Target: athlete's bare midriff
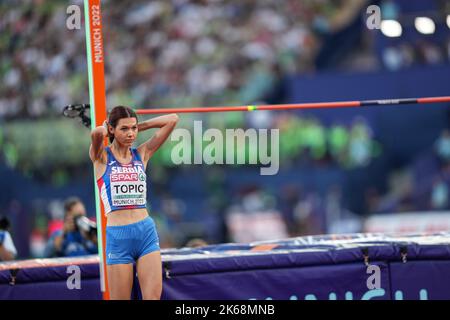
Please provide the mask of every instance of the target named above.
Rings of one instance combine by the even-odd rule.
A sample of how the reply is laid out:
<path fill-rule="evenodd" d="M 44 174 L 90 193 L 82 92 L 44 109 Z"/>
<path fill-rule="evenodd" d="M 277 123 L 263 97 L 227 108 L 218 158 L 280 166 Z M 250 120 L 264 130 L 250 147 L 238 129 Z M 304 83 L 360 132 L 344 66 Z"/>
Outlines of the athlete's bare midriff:
<path fill-rule="evenodd" d="M 147 209 L 141 208 L 143 209 L 135 209 L 119 210 L 113 211 L 107 214 L 107 226 L 120 226 L 135 223 L 141 221 L 149 216 Z"/>

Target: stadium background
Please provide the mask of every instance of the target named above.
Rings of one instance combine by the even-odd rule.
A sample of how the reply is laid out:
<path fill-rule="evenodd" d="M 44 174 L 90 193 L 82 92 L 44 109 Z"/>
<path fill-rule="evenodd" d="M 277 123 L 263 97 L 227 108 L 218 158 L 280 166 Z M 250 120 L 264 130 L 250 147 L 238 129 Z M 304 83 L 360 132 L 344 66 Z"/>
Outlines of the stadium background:
<path fill-rule="evenodd" d="M 450 1 L 444 1 L 221 1 L 175 1 L 102 1 L 106 66 L 107 102 L 109 106 L 121 104 L 142 108 L 258 104 L 447 95 L 450 72 Z M 182 247 L 190 238 L 202 238 L 209 243 L 262 240 L 274 237 L 290 237 L 315 234 L 365 231 L 365 221 L 370 216 L 421 211 L 424 217 L 435 210 L 445 215 L 449 208 L 450 115 L 448 105 L 395 107 L 361 110 L 331 110 L 182 115 L 180 127 L 191 128 L 194 119 L 216 128 L 280 128 L 280 173 L 272 177 L 259 176 L 259 166 L 174 166 L 170 161 L 171 143 L 166 143 L 150 163 L 149 208 L 158 225 L 162 247 Z M 71 4 L 83 5 L 81 1 L 20 1 L 3 1 L 0 5 L 0 191 L 0 213 L 12 221 L 12 235 L 21 258 L 41 257 L 46 240 L 62 218 L 62 205 L 65 198 L 76 195 L 86 203 L 90 216 L 94 218 L 94 207 L 92 167 L 88 157 L 89 131 L 78 122 L 61 117 L 62 107 L 73 102 L 89 102 L 84 30 L 72 31 L 66 28 L 66 7 Z M 384 19 L 399 20 L 403 27 L 402 36 L 393 38 L 366 27 L 366 8 L 371 4 L 380 5 Z M 423 35 L 416 30 L 414 17 L 430 16 L 437 26 L 434 34 Z"/>

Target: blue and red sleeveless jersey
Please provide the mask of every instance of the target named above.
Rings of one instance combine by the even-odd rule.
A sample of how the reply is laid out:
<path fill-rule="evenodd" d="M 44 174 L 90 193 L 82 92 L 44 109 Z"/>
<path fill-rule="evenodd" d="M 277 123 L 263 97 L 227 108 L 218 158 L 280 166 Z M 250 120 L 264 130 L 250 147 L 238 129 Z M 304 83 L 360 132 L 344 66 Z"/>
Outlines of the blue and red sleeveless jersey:
<path fill-rule="evenodd" d="M 106 170 L 102 177 L 97 182 L 100 194 L 105 210 L 106 214 L 112 211 L 132 209 L 146 208 L 146 177 L 145 168 L 141 158 L 136 148 L 131 148 L 132 156 L 131 162 L 127 164 L 123 164 L 116 160 L 109 146 L 105 148 L 107 152 L 107 163 Z"/>

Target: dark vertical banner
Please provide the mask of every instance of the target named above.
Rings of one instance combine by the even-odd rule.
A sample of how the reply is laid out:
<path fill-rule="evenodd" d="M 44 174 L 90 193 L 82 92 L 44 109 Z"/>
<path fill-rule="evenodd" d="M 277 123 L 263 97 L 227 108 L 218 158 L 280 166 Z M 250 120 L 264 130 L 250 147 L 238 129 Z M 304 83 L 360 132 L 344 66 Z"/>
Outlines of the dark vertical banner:
<path fill-rule="evenodd" d="M 92 128 L 102 125 L 107 116 L 106 107 L 105 76 L 104 75 L 104 55 L 103 38 L 100 0 L 84 0 L 85 16 L 86 40 L 88 73 L 89 77 L 89 90 L 91 110 Z M 106 271 L 105 240 L 106 219 L 105 212 L 100 200 L 97 186 L 96 185 L 96 179 L 94 173 L 94 187 L 96 206 L 96 215 L 98 224 L 102 226 L 98 230 L 98 243 L 100 262 L 101 290 L 104 292 L 103 297 L 107 301 L 109 298 Z M 107 143 L 105 138 L 105 144 Z"/>

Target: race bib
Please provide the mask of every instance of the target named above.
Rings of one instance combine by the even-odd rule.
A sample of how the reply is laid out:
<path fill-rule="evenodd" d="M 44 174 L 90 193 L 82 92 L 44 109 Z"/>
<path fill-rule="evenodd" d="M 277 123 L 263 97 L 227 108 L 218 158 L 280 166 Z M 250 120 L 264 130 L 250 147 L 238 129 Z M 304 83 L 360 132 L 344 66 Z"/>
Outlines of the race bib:
<path fill-rule="evenodd" d="M 146 205 L 146 175 L 141 165 L 135 165 L 133 168 L 132 166 L 126 167 L 113 167 L 110 178 L 111 188 L 111 197 L 113 206 L 137 206 Z"/>

